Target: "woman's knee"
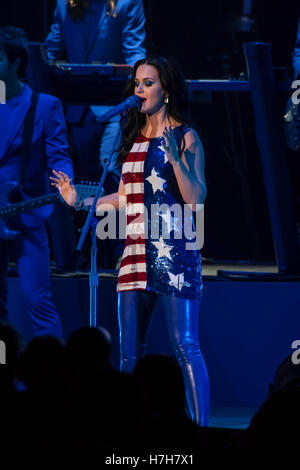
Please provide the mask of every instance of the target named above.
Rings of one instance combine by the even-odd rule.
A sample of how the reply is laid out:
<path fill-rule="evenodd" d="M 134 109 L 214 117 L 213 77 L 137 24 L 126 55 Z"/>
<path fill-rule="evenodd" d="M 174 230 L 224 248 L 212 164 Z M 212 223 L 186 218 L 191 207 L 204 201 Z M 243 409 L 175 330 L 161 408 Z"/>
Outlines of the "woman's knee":
<path fill-rule="evenodd" d="M 184 339 L 182 340 L 177 342 L 173 344 L 173 349 L 175 354 L 178 359 L 178 360 L 191 359 L 198 357 L 202 357 L 201 351 L 200 348 L 199 341 L 195 339 Z"/>

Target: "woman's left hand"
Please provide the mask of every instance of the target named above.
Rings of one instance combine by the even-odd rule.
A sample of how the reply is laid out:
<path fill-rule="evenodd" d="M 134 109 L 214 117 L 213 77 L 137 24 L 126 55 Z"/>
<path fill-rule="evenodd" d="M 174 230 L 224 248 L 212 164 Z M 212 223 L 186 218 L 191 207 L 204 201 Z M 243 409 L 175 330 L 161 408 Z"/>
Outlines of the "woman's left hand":
<path fill-rule="evenodd" d="M 163 133 L 164 138 L 162 142 L 162 146 L 166 155 L 168 159 L 171 164 L 176 163 L 180 161 L 180 157 L 174 132 L 171 126 L 169 126 L 169 128 L 165 127 L 165 129 Z"/>

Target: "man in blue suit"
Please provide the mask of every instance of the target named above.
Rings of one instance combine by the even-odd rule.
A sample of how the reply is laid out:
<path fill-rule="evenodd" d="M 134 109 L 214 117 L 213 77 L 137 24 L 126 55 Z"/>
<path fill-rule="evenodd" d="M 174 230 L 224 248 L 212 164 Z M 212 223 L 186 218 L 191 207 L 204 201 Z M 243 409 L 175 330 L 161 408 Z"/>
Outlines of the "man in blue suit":
<path fill-rule="evenodd" d="M 145 18 L 142 0 L 91 0 L 87 3 L 80 0 L 57 0 L 52 26 L 45 42 L 49 63 L 59 59 L 66 53 L 69 63 L 91 63 L 95 61 L 103 63 L 125 63 L 129 65 L 134 65 L 136 61 L 145 57 L 146 51 L 144 47 L 145 35 Z M 119 126 L 119 120 L 117 116 L 103 126 L 97 126 L 94 118 L 108 111 L 110 106 L 91 106 L 93 117 L 90 112 L 85 116 L 86 130 L 86 140 L 93 141 L 93 129 L 98 135 L 102 135 L 100 145 L 100 164 L 103 169 L 106 161 L 118 142 Z M 88 156 L 86 150 L 89 142 L 85 143 L 85 135 L 81 121 L 84 113 L 84 107 L 71 106 L 67 107 L 67 119 L 73 126 L 73 142 L 78 152 L 77 158 L 84 161 L 79 162 L 79 170 L 85 171 L 87 164 L 95 168 L 94 161 L 87 162 Z M 109 170 L 109 174 L 106 189 L 110 192 L 119 187 L 120 171 L 116 164 L 117 155 L 115 154 Z M 89 173 L 79 175 L 83 177 L 92 177 Z"/>
<path fill-rule="evenodd" d="M 45 41 L 49 63 L 59 59 L 65 55 L 70 63 L 93 63 L 94 61 L 104 63 L 125 63 L 132 66 L 147 54 L 144 46 L 145 36 L 145 18 L 142 0 L 73 0 L 57 0 L 52 27 Z M 100 176 L 100 171 L 104 169 L 107 159 L 118 146 L 120 137 L 119 117 L 117 116 L 106 123 L 101 125 L 97 123 L 97 117 L 108 111 L 111 107 L 102 105 L 88 107 L 84 106 L 66 106 L 66 117 L 71 129 L 70 136 L 74 152 L 75 172 L 80 178 L 97 180 Z M 116 165 L 117 153 L 115 152 L 110 165 L 104 187 L 108 194 L 117 191 L 120 178 L 120 168 Z M 110 249 L 103 250 L 106 254 L 103 268 L 113 268 L 119 255 L 122 251 L 122 246 L 109 241 Z"/>
<path fill-rule="evenodd" d="M 49 60 L 54 61 L 60 58 L 64 52 L 67 52 L 68 61 L 72 63 L 91 63 L 95 61 L 103 63 L 126 63 L 133 66 L 135 62 L 145 56 L 144 42 L 145 38 L 145 20 L 142 0 L 120 0 L 116 1 L 92 0 L 85 6 L 87 2 L 64 0 L 58 0 L 50 32 L 45 42 Z"/>
<path fill-rule="evenodd" d="M 20 193 L 24 199 L 41 196 L 49 192 L 49 173 L 52 169 L 64 171 L 72 180 L 73 176 L 73 166 L 68 154 L 68 146 L 65 121 L 61 102 L 55 97 L 44 94 L 38 95 L 33 123 L 33 127 L 30 150 L 25 168 L 22 172 L 24 154 L 24 125 L 32 108 L 32 91 L 28 86 L 23 84 L 20 78 L 24 73 L 28 59 L 26 39 L 23 31 L 17 28 L 7 27 L 0 29 L 0 79 L 6 84 L 6 104 L 0 104 L 0 186 L 10 181 L 22 182 Z M 7 267 L 11 251 L 17 262 L 20 283 L 26 310 L 30 317 L 36 335 L 50 334 L 62 338 L 62 329 L 60 320 L 52 300 L 50 289 L 49 260 L 49 249 L 45 223 L 52 210 L 52 205 L 47 205 L 20 216 L 14 227 L 21 231 L 21 235 L 15 240 L 0 240 L 0 319 L 7 320 Z"/>
<path fill-rule="evenodd" d="M 136 61 L 144 57 L 146 53 L 144 46 L 145 36 L 145 20 L 142 0 L 91 0 L 87 3 L 80 0 L 58 0 L 50 32 L 45 42 L 48 59 L 52 62 L 61 58 L 64 53 L 70 63 L 91 63 L 95 61 L 103 63 L 125 63 L 133 66 Z M 100 147 L 100 163 L 103 169 L 105 162 L 117 143 L 119 128 L 119 118 L 114 118 L 101 128 L 94 128 L 102 135 Z M 116 165 L 116 154 L 109 169 L 109 181 L 107 190 L 111 192 L 117 188 L 119 183 L 120 173 Z M 73 124 L 79 123 L 83 113 L 83 108 L 73 107 L 67 107 L 67 120 Z M 110 106 L 92 106 L 91 110 L 96 117 L 109 110 Z M 86 120 L 92 127 L 91 116 L 87 115 Z M 84 151 L 83 157 L 86 166 L 87 155 Z M 77 148 L 87 148 L 78 142 Z M 73 136 L 76 147 L 77 136 Z"/>

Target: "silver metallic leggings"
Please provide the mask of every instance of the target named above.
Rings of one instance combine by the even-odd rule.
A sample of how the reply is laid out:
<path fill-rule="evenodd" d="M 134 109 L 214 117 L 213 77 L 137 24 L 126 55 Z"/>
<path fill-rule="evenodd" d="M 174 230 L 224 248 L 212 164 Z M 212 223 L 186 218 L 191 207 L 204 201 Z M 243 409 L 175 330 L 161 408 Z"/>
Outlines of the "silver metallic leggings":
<path fill-rule="evenodd" d="M 169 338 L 172 349 L 182 369 L 185 385 L 187 402 L 192 419 L 200 425 L 204 426 L 208 425 L 209 409 L 209 379 L 204 359 L 200 350 L 198 336 L 198 323 L 200 302 L 182 299 L 174 296 L 160 295 L 151 292 L 139 291 L 126 291 L 118 294 L 118 313 L 120 344 L 120 370 L 126 372 L 132 372 L 137 360 L 145 354 L 150 326 L 157 300 L 161 298 L 163 309 L 167 324 Z"/>

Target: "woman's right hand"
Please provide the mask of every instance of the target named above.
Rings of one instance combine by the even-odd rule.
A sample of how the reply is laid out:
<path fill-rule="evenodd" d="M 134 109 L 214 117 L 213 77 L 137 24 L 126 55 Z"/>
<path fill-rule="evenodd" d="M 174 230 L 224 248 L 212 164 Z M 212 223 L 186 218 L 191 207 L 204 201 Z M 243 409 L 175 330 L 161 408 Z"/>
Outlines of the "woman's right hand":
<path fill-rule="evenodd" d="M 53 173 L 55 177 L 50 176 L 51 185 L 56 187 L 59 191 L 61 196 L 64 200 L 69 206 L 74 207 L 80 203 L 78 194 L 75 188 L 70 179 L 66 174 L 61 171 L 57 171 L 53 169 Z"/>

